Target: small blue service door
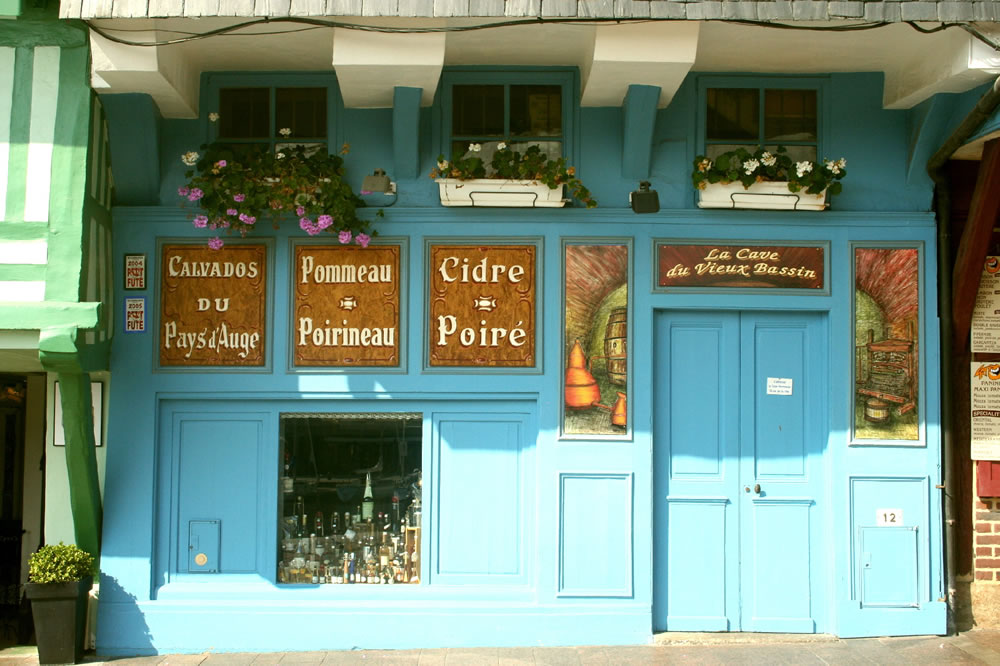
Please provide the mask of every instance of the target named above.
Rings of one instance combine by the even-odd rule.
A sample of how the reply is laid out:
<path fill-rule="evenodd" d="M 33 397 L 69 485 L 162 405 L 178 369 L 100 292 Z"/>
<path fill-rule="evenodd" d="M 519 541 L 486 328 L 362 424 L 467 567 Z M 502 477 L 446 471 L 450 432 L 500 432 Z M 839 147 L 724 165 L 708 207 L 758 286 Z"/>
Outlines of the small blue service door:
<path fill-rule="evenodd" d="M 654 462 L 654 630 L 705 631 L 808 632 L 826 631 L 826 580 L 829 570 L 823 532 L 829 531 L 824 459 L 827 439 L 826 317 L 818 313 L 668 311 L 656 315 Z"/>

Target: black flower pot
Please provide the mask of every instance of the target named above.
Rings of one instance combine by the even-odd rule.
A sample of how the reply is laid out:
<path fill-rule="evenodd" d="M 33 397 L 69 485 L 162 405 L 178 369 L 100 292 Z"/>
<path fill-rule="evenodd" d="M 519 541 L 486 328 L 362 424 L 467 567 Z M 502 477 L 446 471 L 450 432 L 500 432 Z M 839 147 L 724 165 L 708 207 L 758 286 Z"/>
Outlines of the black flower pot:
<path fill-rule="evenodd" d="M 31 603 L 40 664 L 75 664 L 81 661 L 84 649 L 84 637 L 89 593 L 94 579 L 89 577 L 80 581 L 63 583 L 27 583 L 24 589 Z"/>

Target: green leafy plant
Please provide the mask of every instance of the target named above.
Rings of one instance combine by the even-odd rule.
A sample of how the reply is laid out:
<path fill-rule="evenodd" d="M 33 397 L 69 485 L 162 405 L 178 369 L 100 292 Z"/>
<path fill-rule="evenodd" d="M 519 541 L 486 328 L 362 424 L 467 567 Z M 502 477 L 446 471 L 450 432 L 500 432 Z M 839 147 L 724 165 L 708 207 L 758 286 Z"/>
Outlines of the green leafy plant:
<path fill-rule="evenodd" d="M 75 545 L 67 545 L 61 542 L 56 545 L 45 545 L 30 556 L 28 578 L 29 582 L 38 583 L 61 583 L 78 581 L 93 575 L 94 559 L 90 554 Z"/>
<path fill-rule="evenodd" d="M 463 180 L 483 178 L 509 180 L 527 180 L 540 182 L 552 189 L 565 185 L 571 194 L 588 208 L 596 207 L 597 203 L 592 197 L 590 192 L 575 174 L 575 168 L 566 164 L 565 158 L 549 159 L 537 145 L 531 145 L 522 152 L 511 147 L 505 142 L 499 142 L 488 169 L 479 154 L 482 148 L 481 144 L 471 143 L 466 151 L 457 148 L 450 162 L 439 154 L 437 167 L 430 174 L 431 178 L 453 178 Z"/>
<path fill-rule="evenodd" d="M 804 191 L 809 194 L 819 194 L 826 190 L 830 196 L 841 192 L 843 186 L 839 181 L 846 176 L 846 159 L 795 162 L 788 156 L 784 147 L 780 146 L 772 152 L 759 148 L 752 153 L 743 147 L 720 154 L 713 160 L 703 155 L 695 158 L 691 178 L 696 189 L 704 189 L 709 183 L 722 183 L 741 182 L 746 189 L 756 182 L 787 181 L 789 191 L 794 192 Z"/>
<path fill-rule="evenodd" d="M 192 169 L 185 172 L 187 181 L 177 192 L 185 201 L 199 205 L 200 213 L 193 217 L 194 227 L 247 235 L 267 216 L 275 227 L 284 219 L 295 220 L 300 228 L 311 236 L 324 232 L 336 234 L 341 243 L 353 242 L 366 247 L 372 235 L 369 222 L 358 218 L 356 209 L 365 203 L 354 193 L 344 179 L 345 171 L 342 156 L 300 145 L 284 147 L 277 151 L 261 146 L 214 143 L 202 146 L 203 155 L 193 151 L 183 154 L 181 160 Z M 217 236 L 209 241 L 209 248 L 220 249 L 224 242 Z M 341 153 L 347 153 L 346 143 Z"/>

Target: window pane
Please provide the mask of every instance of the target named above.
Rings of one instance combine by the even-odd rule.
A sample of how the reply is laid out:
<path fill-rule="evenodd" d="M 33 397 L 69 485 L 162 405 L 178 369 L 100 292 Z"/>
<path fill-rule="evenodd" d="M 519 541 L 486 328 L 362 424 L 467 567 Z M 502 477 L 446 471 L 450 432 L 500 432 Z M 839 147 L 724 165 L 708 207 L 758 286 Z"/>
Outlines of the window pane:
<path fill-rule="evenodd" d="M 452 136 L 487 136 L 502 137 L 504 133 L 504 93 L 502 85 L 455 85 L 452 89 Z"/>
<path fill-rule="evenodd" d="M 770 141 L 817 141 L 816 90 L 765 90 L 765 119 L 764 124 L 765 140 Z"/>
<path fill-rule="evenodd" d="M 418 583 L 420 578 L 422 415 L 409 413 L 369 414 L 281 414 L 279 512 L 282 517 L 278 530 L 279 544 L 277 582 L 330 584 L 357 583 Z"/>
<path fill-rule="evenodd" d="M 711 88 L 707 90 L 706 141 L 757 141 L 759 136 L 759 91 L 755 89 L 733 89 Z"/>
<path fill-rule="evenodd" d="M 219 137 L 239 139 L 250 138 L 269 138 L 270 119 L 269 88 L 222 88 L 220 92 L 219 115 Z"/>
<path fill-rule="evenodd" d="M 327 92 L 325 88 L 277 88 L 276 93 L 275 121 L 274 136 L 280 136 L 279 130 L 283 128 L 292 129 L 290 137 L 317 138 L 327 137 Z"/>
<path fill-rule="evenodd" d="M 511 85 L 510 90 L 510 136 L 558 136 L 562 134 L 562 88 L 557 85 Z"/>

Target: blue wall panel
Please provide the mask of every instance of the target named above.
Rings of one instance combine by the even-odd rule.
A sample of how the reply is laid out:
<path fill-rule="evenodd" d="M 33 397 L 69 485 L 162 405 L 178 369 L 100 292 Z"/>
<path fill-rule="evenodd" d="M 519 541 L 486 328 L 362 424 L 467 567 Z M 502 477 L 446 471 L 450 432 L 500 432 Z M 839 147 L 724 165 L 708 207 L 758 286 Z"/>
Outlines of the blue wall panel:
<path fill-rule="evenodd" d="M 632 596 L 633 520 L 632 476 L 628 474 L 560 474 L 559 596 L 626 597 Z"/>

